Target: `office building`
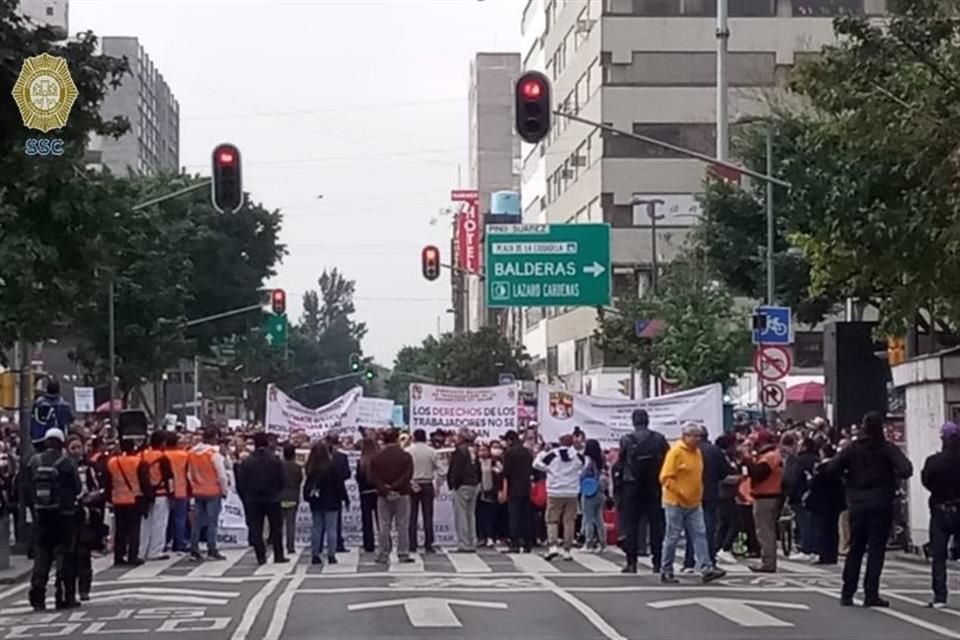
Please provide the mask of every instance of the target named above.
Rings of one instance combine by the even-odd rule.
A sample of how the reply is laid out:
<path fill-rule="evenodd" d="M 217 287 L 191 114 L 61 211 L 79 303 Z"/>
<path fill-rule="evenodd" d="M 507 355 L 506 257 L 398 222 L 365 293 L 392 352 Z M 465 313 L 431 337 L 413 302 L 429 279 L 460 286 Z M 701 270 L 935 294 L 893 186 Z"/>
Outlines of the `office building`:
<path fill-rule="evenodd" d="M 555 108 L 714 156 L 716 148 L 716 0 L 528 0 L 522 19 L 524 69 L 542 70 L 552 80 Z M 645 290 L 652 265 L 650 222 L 645 207 L 633 207 L 635 198 L 664 200 L 657 212 L 666 216 L 657 225 L 658 259 L 667 263 L 677 254 L 699 213 L 696 198 L 705 177 L 705 164 L 623 137 L 605 135 L 593 127 L 556 117 L 550 135 L 537 146 L 524 145 L 522 191 L 525 223 L 610 223 L 614 296 Z M 728 106 L 731 120 L 764 113 L 794 64 L 834 40 L 833 18 L 842 13 L 883 14 L 884 0 L 729 0 Z M 538 376 L 574 390 L 606 396 L 618 393 L 629 369 L 612 354 L 604 354 L 594 340 L 598 312 L 592 308 L 526 308 L 523 341 L 533 357 Z"/>
<path fill-rule="evenodd" d="M 38 27 L 47 27 L 52 29 L 60 39 L 66 39 L 69 35 L 69 0 L 21 0 L 19 4 L 19 13 L 30 22 L 29 23 Z"/>
<path fill-rule="evenodd" d="M 149 174 L 165 171 L 179 171 L 179 105 L 167 83 L 141 45 L 136 37 L 121 37 L 109 36 L 101 38 L 100 47 L 102 53 L 119 58 L 126 56 L 130 65 L 130 73 L 125 75 L 120 86 L 108 93 L 101 108 L 103 119 L 109 119 L 119 115 L 125 116 L 131 125 L 129 131 L 120 138 L 93 136 L 89 150 L 90 163 L 108 168 L 115 174 L 124 175 L 129 171 Z"/>

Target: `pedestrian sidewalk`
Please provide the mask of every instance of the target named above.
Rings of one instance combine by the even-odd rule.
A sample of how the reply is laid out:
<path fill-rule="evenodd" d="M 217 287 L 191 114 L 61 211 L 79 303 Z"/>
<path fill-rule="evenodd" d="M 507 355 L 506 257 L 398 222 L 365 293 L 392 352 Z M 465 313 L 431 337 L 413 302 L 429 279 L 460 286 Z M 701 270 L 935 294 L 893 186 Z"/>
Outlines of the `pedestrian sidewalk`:
<path fill-rule="evenodd" d="M 32 561 L 28 559 L 25 555 L 10 555 L 10 568 L 5 570 L 0 570 L 0 584 L 4 585 L 18 582 L 28 577 L 32 569 Z"/>

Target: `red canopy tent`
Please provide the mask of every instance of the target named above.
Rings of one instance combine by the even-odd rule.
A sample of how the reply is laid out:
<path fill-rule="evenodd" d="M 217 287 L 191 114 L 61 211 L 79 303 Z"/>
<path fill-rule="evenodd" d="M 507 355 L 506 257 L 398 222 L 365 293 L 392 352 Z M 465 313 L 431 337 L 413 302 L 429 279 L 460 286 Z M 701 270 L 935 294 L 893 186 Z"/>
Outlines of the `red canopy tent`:
<path fill-rule="evenodd" d="M 788 403 L 815 403 L 822 404 L 824 400 L 824 385 L 816 382 L 805 382 L 788 388 L 786 394 L 786 399 Z"/>

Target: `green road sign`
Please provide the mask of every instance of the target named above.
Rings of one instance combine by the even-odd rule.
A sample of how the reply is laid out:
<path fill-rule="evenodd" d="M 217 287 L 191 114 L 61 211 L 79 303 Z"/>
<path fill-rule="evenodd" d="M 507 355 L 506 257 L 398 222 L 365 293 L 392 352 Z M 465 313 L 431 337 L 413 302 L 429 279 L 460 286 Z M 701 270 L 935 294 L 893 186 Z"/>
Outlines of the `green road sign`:
<path fill-rule="evenodd" d="M 281 314 L 271 314 L 266 317 L 263 329 L 265 339 L 270 346 L 275 347 L 282 347 L 287 343 L 288 328 L 288 324 L 286 316 Z"/>
<path fill-rule="evenodd" d="M 491 308 L 527 306 L 604 306 L 609 304 L 611 295 L 610 248 L 610 227 L 606 224 L 551 224 L 537 225 L 487 225 L 485 244 L 486 254 L 485 273 L 487 306 Z"/>

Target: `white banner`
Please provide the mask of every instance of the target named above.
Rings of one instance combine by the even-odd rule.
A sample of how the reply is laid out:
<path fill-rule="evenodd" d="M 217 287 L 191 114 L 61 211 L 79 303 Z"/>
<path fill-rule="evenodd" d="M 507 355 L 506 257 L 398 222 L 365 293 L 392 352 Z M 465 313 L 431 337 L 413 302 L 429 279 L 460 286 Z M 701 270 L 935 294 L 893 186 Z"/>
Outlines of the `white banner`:
<path fill-rule="evenodd" d="M 470 388 L 429 385 L 416 383 L 410 385 L 410 431 L 421 428 L 429 433 L 437 429 L 454 430 L 464 427 L 471 429 L 480 440 L 487 440 L 501 437 L 507 430 L 517 430 L 517 390 L 515 385 Z"/>
<path fill-rule="evenodd" d="M 438 483 L 434 507 L 434 523 L 435 543 L 441 546 L 454 547 L 457 543 L 455 533 L 453 507 L 453 495 L 448 489 L 445 481 L 447 464 L 450 450 L 438 450 Z M 223 548 L 244 547 L 248 545 L 248 536 L 242 503 L 231 484 L 219 519 L 218 542 Z M 342 512 L 342 531 L 345 545 L 349 548 L 362 548 L 362 520 L 359 495 L 355 475 L 359 452 L 346 451 L 352 476 L 345 482 L 351 505 Z M 297 545 L 304 546 L 310 545 L 312 521 L 309 505 L 301 500 L 298 508 L 296 530 Z M 304 465 L 309 454 L 309 450 L 297 450 L 297 461 Z M 419 529 L 418 546 L 423 546 L 423 520 L 421 516 L 418 520 Z"/>
<path fill-rule="evenodd" d="M 339 431 L 355 429 L 356 425 L 358 406 L 362 393 L 362 387 L 356 387 L 324 406 L 316 409 L 309 409 L 291 398 L 272 384 L 267 387 L 266 418 L 266 431 L 279 434 L 283 437 L 289 437 L 292 433 L 303 432 L 311 438 L 323 437 L 332 430 Z"/>
<path fill-rule="evenodd" d="M 556 387 L 540 384 L 538 402 L 539 430 L 546 442 L 556 442 L 563 434 L 572 434 L 575 427 L 580 427 L 587 437 L 598 440 L 603 448 L 617 448 L 622 436 L 633 431 L 632 412 L 639 407 L 649 412 L 651 428 L 664 434 L 668 440 L 679 439 L 683 423 L 692 422 L 704 425 L 714 437 L 723 431 L 723 396 L 722 385 L 716 384 L 642 400 L 598 397 L 572 393 Z"/>
<path fill-rule="evenodd" d="M 394 408 L 394 401 L 387 399 L 361 397 L 358 402 L 358 406 L 356 422 L 358 426 L 365 427 L 389 427 L 392 421 Z"/>
<path fill-rule="evenodd" d="M 95 410 L 94 387 L 74 387 L 74 408 L 77 413 L 93 413 Z"/>

